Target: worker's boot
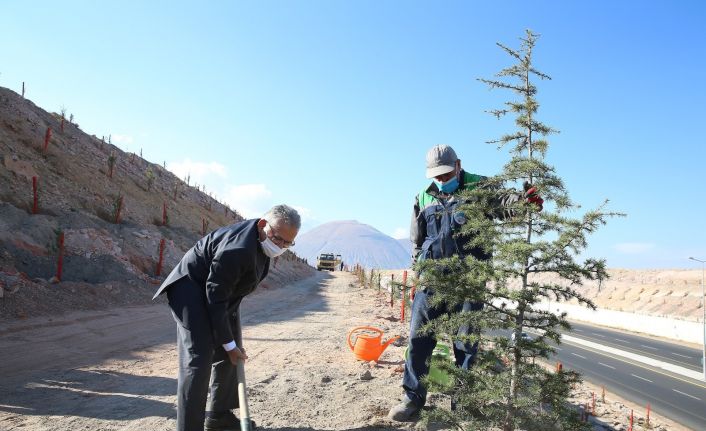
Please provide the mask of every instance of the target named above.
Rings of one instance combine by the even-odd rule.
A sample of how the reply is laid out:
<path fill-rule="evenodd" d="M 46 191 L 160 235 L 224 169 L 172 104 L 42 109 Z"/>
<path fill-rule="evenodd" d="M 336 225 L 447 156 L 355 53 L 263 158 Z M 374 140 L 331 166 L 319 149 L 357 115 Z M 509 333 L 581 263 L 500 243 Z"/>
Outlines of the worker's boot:
<path fill-rule="evenodd" d="M 418 416 L 418 414 L 421 408 L 417 406 L 414 402 L 405 395 L 401 403 L 393 407 L 388 414 L 388 418 L 392 420 L 402 422 L 415 420 Z"/>

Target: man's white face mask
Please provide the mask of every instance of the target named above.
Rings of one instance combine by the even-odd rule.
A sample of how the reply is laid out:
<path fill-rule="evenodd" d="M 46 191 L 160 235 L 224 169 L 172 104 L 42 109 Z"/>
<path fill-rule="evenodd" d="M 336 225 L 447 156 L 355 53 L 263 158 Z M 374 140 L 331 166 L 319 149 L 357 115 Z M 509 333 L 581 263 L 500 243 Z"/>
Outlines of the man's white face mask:
<path fill-rule="evenodd" d="M 284 253 L 285 249 L 280 247 L 272 241 L 267 232 L 265 232 L 266 236 L 265 239 L 261 243 L 263 251 L 268 257 L 273 258 L 277 257 Z"/>

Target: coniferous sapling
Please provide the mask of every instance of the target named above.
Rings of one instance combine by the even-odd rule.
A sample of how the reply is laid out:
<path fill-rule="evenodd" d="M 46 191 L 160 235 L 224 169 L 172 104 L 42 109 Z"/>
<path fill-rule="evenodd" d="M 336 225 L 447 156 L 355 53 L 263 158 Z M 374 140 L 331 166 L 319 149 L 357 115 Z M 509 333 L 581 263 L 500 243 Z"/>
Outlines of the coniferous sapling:
<path fill-rule="evenodd" d="M 481 249 L 492 257 L 483 260 L 470 256 L 418 262 L 416 268 L 420 273 L 420 285 L 435 289 L 433 304 L 446 304 L 450 307 L 467 299 L 485 305 L 481 310 L 443 316 L 427 326 L 440 338 L 481 343 L 475 363 L 468 371 L 457 369 L 447 362 L 437 364 L 456 378 L 453 388 L 435 386 L 450 393 L 455 407 L 452 411 L 436 410 L 430 415 L 464 429 L 500 428 L 505 431 L 520 429 L 588 429 L 567 401 L 572 386 L 581 379 L 574 371 L 551 372 L 535 362 L 535 358 L 549 358 L 555 351 L 551 343 L 560 343 L 560 330 L 570 329 L 565 313 L 553 315 L 542 302 L 574 300 L 591 308 L 596 307 L 574 288 L 587 280 L 604 280 L 607 276 L 604 260 L 588 258 L 580 262 L 578 256 L 587 246 L 586 237 L 606 222 L 607 217 L 620 214 L 604 212 L 604 205 L 575 219 L 566 214 L 579 208 L 570 199 L 562 180 L 545 160 L 549 144 L 545 137 L 557 132 L 539 120 L 536 81 L 551 79 L 534 67 L 532 55 L 538 35 L 527 30 L 519 51 L 497 43 L 511 58 L 514 64 L 498 72 L 494 79 L 479 79 L 493 89 L 510 90 L 518 98 L 506 102 L 502 109 L 490 111 L 495 117 L 514 116 L 515 130 L 489 142 L 509 151 L 509 160 L 500 174 L 488 178 L 473 190 L 462 193 L 461 220 L 460 234 L 468 239 L 468 247 Z M 523 196 L 515 203 L 498 209 L 498 198 L 513 194 Z M 526 198 L 532 186 L 547 204 L 528 202 Z M 465 324 L 477 329 L 472 335 L 457 337 L 457 330 Z M 554 278 L 540 277 L 552 273 Z"/>

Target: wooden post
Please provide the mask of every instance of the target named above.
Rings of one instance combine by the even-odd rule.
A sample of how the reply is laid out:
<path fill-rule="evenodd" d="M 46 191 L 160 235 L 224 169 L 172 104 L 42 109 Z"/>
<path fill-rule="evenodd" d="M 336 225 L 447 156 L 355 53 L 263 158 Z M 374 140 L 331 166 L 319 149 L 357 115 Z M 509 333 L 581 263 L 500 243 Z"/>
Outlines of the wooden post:
<path fill-rule="evenodd" d="M 596 396 L 594 392 L 592 392 L 592 408 L 591 413 L 594 417 L 595 416 L 595 412 Z"/>
<path fill-rule="evenodd" d="M 602 402 L 605 403 L 605 388 L 606 387 L 602 386 Z"/>
<path fill-rule="evenodd" d="M 62 278 L 63 266 L 64 240 L 64 233 L 63 231 L 58 234 L 58 253 L 57 272 L 56 276 L 58 281 L 61 281 Z"/>
<path fill-rule="evenodd" d="M 37 214 L 38 212 L 38 180 L 37 176 L 33 176 L 32 178 L 33 188 L 33 199 L 32 214 Z"/>
<path fill-rule="evenodd" d="M 556 368 L 556 372 L 559 373 L 561 373 L 563 369 L 563 366 L 561 362 L 557 362 Z"/>
<path fill-rule="evenodd" d="M 25 98 L 25 83 L 23 80 L 22 85 L 22 98 Z"/>
<path fill-rule="evenodd" d="M 167 210 L 166 201 L 164 201 L 163 204 L 162 224 L 164 227 L 165 225 L 166 227 L 168 218 L 167 217 Z"/>
<path fill-rule="evenodd" d="M 647 405 L 647 407 L 646 424 L 649 429 L 650 426 L 650 417 L 651 407 L 649 402 Z"/>
<path fill-rule="evenodd" d="M 62 116 L 61 120 L 60 127 L 62 134 L 64 131 L 64 126 L 65 120 L 63 116 Z"/>
<path fill-rule="evenodd" d="M 392 308 L 394 305 L 394 274 L 391 275 L 390 291 L 391 289 L 390 296 L 390 307 Z"/>

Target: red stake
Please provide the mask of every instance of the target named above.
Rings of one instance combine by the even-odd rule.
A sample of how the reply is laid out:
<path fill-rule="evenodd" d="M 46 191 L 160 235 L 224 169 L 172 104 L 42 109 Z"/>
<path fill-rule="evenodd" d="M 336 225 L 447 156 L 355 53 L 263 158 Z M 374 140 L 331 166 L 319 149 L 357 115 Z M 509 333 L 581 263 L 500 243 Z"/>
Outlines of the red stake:
<path fill-rule="evenodd" d="M 649 428 L 650 425 L 650 415 L 651 407 L 649 402 L 647 405 L 647 412 L 646 423 Z"/>
<path fill-rule="evenodd" d="M 64 234 L 62 231 L 59 235 L 58 240 L 58 247 L 59 251 L 57 267 L 57 272 L 56 276 L 59 282 L 62 278 L 63 266 L 64 240 Z"/>
<path fill-rule="evenodd" d="M 413 285 L 410 292 L 410 301 L 413 301 L 416 293 L 416 284 L 413 284 Z"/>
<path fill-rule="evenodd" d="M 156 276 L 160 276 L 161 274 L 163 262 L 163 255 L 165 247 L 165 240 L 163 237 L 160 241 L 159 248 L 159 258 L 156 270 Z"/>
<path fill-rule="evenodd" d="M 33 188 L 33 201 L 32 214 L 37 214 L 38 212 L 38 180 L 37 176 L 33 176 L 32 178 Z"/>
<path fill-rule="evenodd" d="M 629 421 L 629 426 L 628 431 L 633 431 L 634 416 L 634 412 L 635 411 L 631 410 L 631 413 Z"/>
<path fill-rule="evenodd" d="M 403 273 L 403 280 L 402 284 L 406 286 L 407 278 L 407 272 L 406 269 Z"/>
<path fill-rule="evenodd" d="M 556 369 L 557 373 L 558 373 L 562 372 L 563 368 L 563 366 L 561 362 L 557 362 Z"/>
<path fill-rule="evenodd" d="M 401 321 L 404 326 L 405 320 L 405 314 L 406 290 L 404 285 L 402 288 L 401 311 Z"/>
<path fill-rule="evenodd" d="M 46 152 L 48 147 L 49 142 L 51 138 L 52 132 L 51 127 L 48 127 L 45 134 L 44 145 L 43 151 Z"/>
<path fill-rule="evenodd" d="M 123 198 L 121 195 L 118 199 L 118 203 L 117 210 L 115 216 L 115 224 L 119 224 L 120 222 L 120 218 L 122 207 L 123 202 Z"/>

